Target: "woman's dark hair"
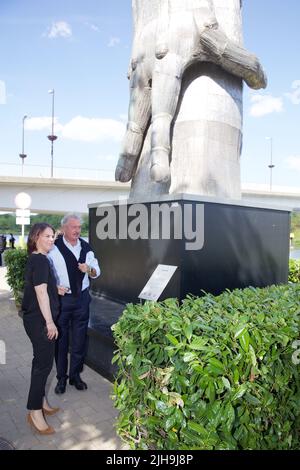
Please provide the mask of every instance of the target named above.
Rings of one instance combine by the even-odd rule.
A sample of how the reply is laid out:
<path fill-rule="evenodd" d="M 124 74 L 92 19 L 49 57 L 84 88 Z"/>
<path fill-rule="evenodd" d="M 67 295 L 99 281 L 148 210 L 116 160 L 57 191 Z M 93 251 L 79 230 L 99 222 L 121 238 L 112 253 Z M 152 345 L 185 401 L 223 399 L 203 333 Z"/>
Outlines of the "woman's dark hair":
<path fill-rule="evenodd" d="M 37 223 L 32 226 L 29 233 L 28 237 L 27 246 L 27 250 L 28 254 L 32 253 L 37 249 L 36 245 L 36 241 L 38 240 L 39 235 L 43 232 L 48 228 L 50 228 L 53 232 L 53 234 L 55 234 L 55 230 L 54 229 L 50 224 L 46 223 L 42 222 L 44 223 Z"/>

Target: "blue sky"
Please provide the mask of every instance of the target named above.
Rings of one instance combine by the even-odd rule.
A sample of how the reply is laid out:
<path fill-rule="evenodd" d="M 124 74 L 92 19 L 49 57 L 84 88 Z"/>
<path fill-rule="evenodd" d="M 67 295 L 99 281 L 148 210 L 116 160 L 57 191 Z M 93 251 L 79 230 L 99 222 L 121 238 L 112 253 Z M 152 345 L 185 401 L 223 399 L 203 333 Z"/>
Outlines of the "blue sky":
<path fill-rule="evenodd" d="M 0 175 L 20 171 L 20 154 L 22 145 L 22 117 L 28 115 L 25 121 L 25 152 L 28 156 L 25 162 L 25 176 L 27 165 L 50 166 L 50 144 L 46 136 L 50 133 L 52 96 L 47 91 L 55 88 L 55 129 L 58 139 L 54 144 L 54 176 L 60 176 L 56 166 L 64 167 L 100 169 L 98 178 L 111 177 L 117 160 L 125 127 L 128 104 L 128 83 L 126 75 L 131 50 L 132 26 L 130 0 L 42 0 L 0 0 Z M 300 167 L 300 67 L 298 50 L 300 42 L 300 2 L 296 0 L 243 0 L 244 46 L 258 55 L 267 73 L 269 82 L 266 90 L 254 91 L 244 86 L 244 134 L 241 161 L 242 183 L 269 184 L 270 140 L 266 140 L 266 136 L 272 137 L 274 167 L 273 174 L 273 185 L 299 187 Z M 95 176 L 95 171 L 81 173 Z M 30 171 L 39 171 L 31 166 Z"/>

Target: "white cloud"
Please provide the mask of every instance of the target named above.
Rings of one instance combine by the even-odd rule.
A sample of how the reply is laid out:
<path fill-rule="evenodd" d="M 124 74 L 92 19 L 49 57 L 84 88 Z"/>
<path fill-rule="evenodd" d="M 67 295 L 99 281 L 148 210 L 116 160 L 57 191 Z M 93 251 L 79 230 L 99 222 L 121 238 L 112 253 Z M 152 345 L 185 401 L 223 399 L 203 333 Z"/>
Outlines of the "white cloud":
<path fill-rule="evenodd" d="M 250 115 L 254 117 L 259 117 L 276 112 L 283 112 L 283 103 L 282 98 L 273 97 L 272 95 L 260 95 L 259 94 L 251 96 L 251 101 L 252 105 L 250 109 Z"/>
<path fill-rule="evenodd" d="M 88 22 L 85 22 L 85 26 L 86 26 L 90 29 L 94 31 L 99 32 L 100 30 L 100 28 L 96 25 L 92 23 Z"/>
<path fill-rule="evenodd" d="M 72 31 L 71 26 L 67 23 L 63 21 L 57 21 L 59 22 L 52 23 L 52 25 L 48 34 L 46 35 L 51 39 L 59 37 L 67 38 L 72 36 Z"/>
<path fill-rule="evenodd" d="M 291 93 L 285 93 L 285 96 L 294 104 L 300 104 L 300 80 L 295 80 L 294 82 L 293 80 L 291 87 L 294 91 Z"/>
<path fill-rule="evenodd" d="M 6 89 L 5 82 L 1 80 L 0 81 L 0 105 L 2 104 L 6 104 Z"/>
<path fill-rule="evenodd" d="M 105 160 L 106 161 L 112 162 L 113 161 L 117 161 L 119 157 L 118 155 L 106 155 L 104 156 L 98 156 L 97 158 L 101 161 Z"/>
<path fill-rule="evenodd" d="M 300 155 L 291 155 L 285 160 L 289 169 L 298 171 L 299 173 L 300 171 Z"/>
<path fill-rule="evenodd" d="M 118 37 L 111 37 L 108 44 L 108 47 L 113 47 L 118 44 L 120 43 L 120 38 Z"/>
<path fill-rule="evenodd" d="M 70 122 L 63 126 L 62 135 L 63 137 L 68 139 L 89 142 L 102 141 L 108 139 L 119 141 L 123 138 L 125 131 L 125 124 L 116 120 L 110 119 L 90 118 L 86 118 L 81 116 L 77 116 L 70 121 Z"/>
<path fill-rule="evenodd" d="M 58 122 L 58 118 L 54 117 L 54 129 L 55 133 L 61 133 L 62 138 L 78 141 L 89 142 L 93 142 L 107 140 L 121 141 L 124 135 L 126 127 L 123 122 L 111 119 L 89 118 L 78 116 L 71 119 L 67 124 L 63 125 Z M 52 121 L 52 117 L 33 117 L 25 119 L 25 127 L 27 130 L 38 131 L 47 130 L 47 132 L 51 132 Z M 115 157 L 107 156 L 106 159 L 114 158 Z"/>
<path fill-rule="evenodd" d="M 25 121 L 24 125 L 27 130 L 37 131 L 48 130 L 46 131 L 51 131 L 52 123 L 52 117 L 48 117 L 44 116 L 46 117 L 37 117 L 27 118 Z M 58 123 L 58 120 L 55 116 L 54 121 L 54 128 L 55 132 L 60 131 L 61 131 L 63 127 L 62 125 Z"/>

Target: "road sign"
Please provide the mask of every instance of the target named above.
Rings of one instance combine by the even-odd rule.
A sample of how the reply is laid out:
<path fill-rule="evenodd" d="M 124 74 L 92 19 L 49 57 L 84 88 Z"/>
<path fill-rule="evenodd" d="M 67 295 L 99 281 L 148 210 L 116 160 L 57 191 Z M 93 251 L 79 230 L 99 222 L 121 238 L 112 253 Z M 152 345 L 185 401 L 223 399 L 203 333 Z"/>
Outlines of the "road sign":
<path fill-rule="evenodd" d="M 30 209 L 16 209 L 16 217 L 30 217 Z"/>
<path fill-rule="evenodd" d="M 30 217 L 16 217 L 16 224 L 19 225 L 30 225 Z"/>
<path fill-rule="evenodd" d="M 26 193 L 22 192 L 20 193 L 18 193 L 15 198 L 15 203 L 17 207 L 18 208 L 23 209 L 27 209 L 30 207 L 31 203 L 31 196 Z"/>

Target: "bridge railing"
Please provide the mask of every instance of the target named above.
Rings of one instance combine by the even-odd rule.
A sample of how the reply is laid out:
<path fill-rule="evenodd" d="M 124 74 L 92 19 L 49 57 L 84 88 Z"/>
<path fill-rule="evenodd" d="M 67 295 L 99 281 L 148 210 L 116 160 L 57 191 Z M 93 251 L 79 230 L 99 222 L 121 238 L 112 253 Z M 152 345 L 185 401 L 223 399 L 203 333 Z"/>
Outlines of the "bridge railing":
<path fill-rule="evenodd" d="M 55 166 L 53 173 L 54 178 L 75 179 L 83 180 L 83 179 L 103 181 L 114 181 L 114 170 L 80 167 L 76 168 L 68 167 L 59 167 Z M 23 167 L 23 176 L 22 173 L 22 165 L 14 163 L 4 163 L 0 162 L 0 176 L 14 176 L 35 177 L 50 178 L 51 174 L 51 170 L 50 166 L 42 165 L 27 164 L 25 163 Z"/>

